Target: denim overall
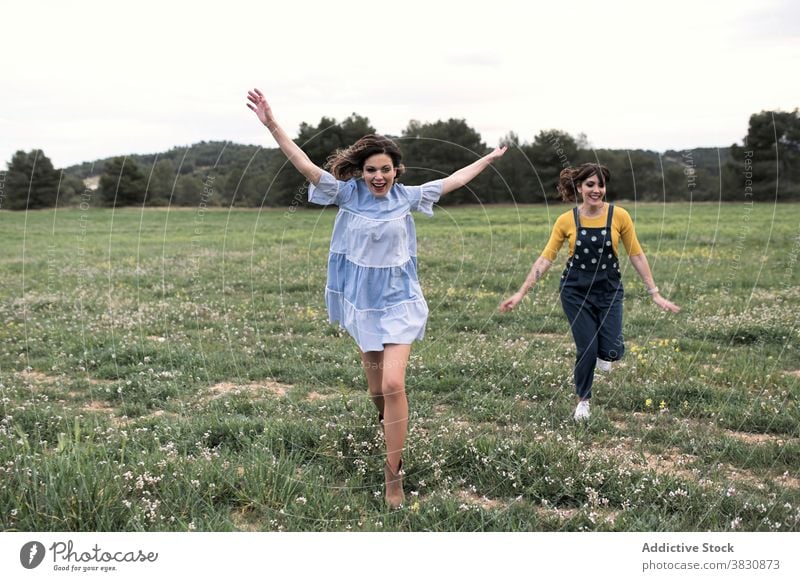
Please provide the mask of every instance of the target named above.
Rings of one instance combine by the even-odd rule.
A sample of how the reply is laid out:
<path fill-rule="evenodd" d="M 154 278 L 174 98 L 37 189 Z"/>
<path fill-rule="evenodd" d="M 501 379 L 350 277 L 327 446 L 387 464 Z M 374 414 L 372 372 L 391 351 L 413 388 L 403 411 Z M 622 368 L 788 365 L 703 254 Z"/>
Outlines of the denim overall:
<path fill-rule="evenodd" d="M 611 229 L 614 206 L 609 204 L 606 227 L 602 228 L 581 228 L 579 212 L 577 206 L 573 211 L 576 227 L 576 239 L 574 252 L 568 261 L 560 282 L 560 295 L 563 309 L 569 321 L 576 347 L 576 362 L 574 370 L 576 393 L 582 400 L 591 398 L 592 383 L 597 358 L 615 362 L 623 357 L 624 345 L 622 332 L 623 292 L 618 258 L 613 251 Z"/>

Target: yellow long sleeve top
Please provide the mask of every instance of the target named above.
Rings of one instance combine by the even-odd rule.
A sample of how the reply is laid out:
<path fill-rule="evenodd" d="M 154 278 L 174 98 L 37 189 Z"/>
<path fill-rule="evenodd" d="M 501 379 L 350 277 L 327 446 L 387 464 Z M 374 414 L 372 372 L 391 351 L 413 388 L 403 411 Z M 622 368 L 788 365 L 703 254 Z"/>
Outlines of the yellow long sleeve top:
<path fill-rule="evenodd" d="M 615 255 L 619 256 L 618 247 L 621 238 L 629 257 L 643 253 L 642 249 L 637 238 L 633 222 L 628 212 L 619 206 L 615 205 L 612 220 L 612 245 Z M 576 227 L 572 208 L 557 218 L 548 242 L 541 256 L 554 263 L 565 239 L 569 241 L 569 256 L 573 256 L 576 239 Z M 603 228 L 606 224 L 609 204 L 605 203 L 603 212 L 596 217 L 590 218 L 580 216 L 581 227 L 592 228 Z"/>

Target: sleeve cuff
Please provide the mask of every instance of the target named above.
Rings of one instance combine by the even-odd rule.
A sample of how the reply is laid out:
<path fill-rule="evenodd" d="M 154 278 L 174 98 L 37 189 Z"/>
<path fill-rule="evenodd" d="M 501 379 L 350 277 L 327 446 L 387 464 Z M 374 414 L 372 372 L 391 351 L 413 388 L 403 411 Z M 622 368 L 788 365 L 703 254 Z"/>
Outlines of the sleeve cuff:
<path fill-rule="evenodd" d="M 440 179 L 425 183 L 421 187 L 421 198 L 417 210 L 426 215 L 433 216 L 433 204 L 437 202 L 441 197 L 443 186 L 443 180 Z"/>

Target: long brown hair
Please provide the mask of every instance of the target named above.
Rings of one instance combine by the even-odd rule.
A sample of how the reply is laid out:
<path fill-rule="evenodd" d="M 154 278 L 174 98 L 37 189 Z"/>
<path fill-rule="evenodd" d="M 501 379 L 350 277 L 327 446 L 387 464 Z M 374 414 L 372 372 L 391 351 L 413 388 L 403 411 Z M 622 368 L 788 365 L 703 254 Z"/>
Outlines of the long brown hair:
<path fill-rule="evenodd" d="M 600 185 L 605 186 L 610 180 L 610 171 L 604 166 L 599 164 L 589 163 L 585 163 L 577 167 L 569 167 L 561 171 L 557 188 L 558 191 L 561 195 L 563 201 L 575 203 L 578 199 L 578 191 L 580 184 L 591 176 L 596 175 L 600 181 Z"/>
<path fill-rule="evenodd" d="M 386 154 L 391 158 L 394 166 L 397 170 L 397 178 L 403 173 L 404 169 L 402 165 L 402 155 L 397 145 L 390 139 L 380 135 L 370 134 L 361 138 L 352 145 L 346 148 L 337 150 L 329 156 L 325 164 L 325 169 L 328 169 L 338 180 L 346 180 L 360 175 L 366 159 L 376 154 Z"/>

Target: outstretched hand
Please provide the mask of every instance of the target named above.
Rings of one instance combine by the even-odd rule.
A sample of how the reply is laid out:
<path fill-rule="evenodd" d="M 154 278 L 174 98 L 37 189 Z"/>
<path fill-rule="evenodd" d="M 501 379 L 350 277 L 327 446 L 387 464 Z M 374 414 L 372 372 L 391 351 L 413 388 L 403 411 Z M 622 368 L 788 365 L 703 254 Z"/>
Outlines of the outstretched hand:
<path fill-rule="evenodd" d="M 248 108 L 255 112 L 259 120 L 267 127 L 272 118 L 272 112 L 270 107 L 264 96 L 259 89 L 256 88 L 251 91 L 248 91 L 248 99 L 251 103 L 247 103 Z"/>
<path fill-rule="evenodd" d="M 491 163 L 503 156 L 508 148 L 507 144 L 496 148 L 486 156 L 489 162 Z"/>

